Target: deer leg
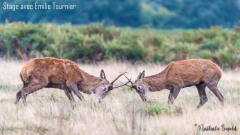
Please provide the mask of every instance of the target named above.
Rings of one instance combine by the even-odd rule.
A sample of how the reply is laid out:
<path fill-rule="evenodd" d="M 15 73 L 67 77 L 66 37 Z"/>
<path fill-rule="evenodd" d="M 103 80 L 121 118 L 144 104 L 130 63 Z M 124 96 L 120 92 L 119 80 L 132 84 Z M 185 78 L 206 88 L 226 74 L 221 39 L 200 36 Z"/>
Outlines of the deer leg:
<path fill-rule="evenodd" d="M 17 104 L 22 97 L 23 104 L 26 105 L 26 99 L 27 95 L 28 95 L 40 89 L 44 88 L 47 84 L 47 82 L 35 80 L 30 81 L 26 86 L 25 86 L 20 90 L 17 92 L 16 97 L 16 102 Z"/>
<path fill-rule="evenodd" d="M 69 90 L 64 90 L 64 91 L 71 103 L 73 110 L 75 107 L 75 102 L 74 104 L 75 100 L 72 94 L 71 90 L 67 89 Z"/>
<path fill-rule="evenodd" d="M 73 91 L 76 96 L 77 94 L 77 96 L 81 101 L 85 101 L 84 97 L 83 96 L 78 89 L 77 85 L 75 84 L 67 84 L 68 88 L 72 91 Z"/>
<path fill-rule="evenodd" d="M 22 89 L 26 88 L 28 85 L 28 83 L 24 83 L 24 85 L 16 94 L 16 99 L 15 104 L 17 104 L 21 98 L 21 93 Z"/>
<path fill-rule="evenodd" d="M 173 104 L 174 100 L 175 100 L 179 93 L 181 88 L 178 86 L 174 86 L 172 90 L 170 90 L 170 93 L 168 99 L 168 104 Z"/>
<path fill-rule="evenodd" d="M 200 97 L 200 102 L 198 106 L 196 107 L 198 108 L 202 107 L 208 100 L 205 90 L 206 86 L 206 84 L 202 83 L 197 85 L 196 85 L 198 92 L 198 93 Z"/>
<path fill-rule="evenodd" d="M 214 81 L 210 82 L 208 85 L 207 83 L 207 87 L 211 90 L 221 103 L 223 106 L 224 104 L 224 97 L 223 96 L 218 89 L 216 81 Z"/>
<path fill-rule="evenodd" d="M 74 102 L 75 100 L 73 96 L 71 91 L 69 90 L 64 90 L 65 93 L 70 101 L 70 102 Z"/>
<path fill-rule="evenodd" d="M 16 105 L 19 101 L 21 97 L 21 92 L 23 88 L 19 90 L 16 95 L 16 99 L 15 103 Z"/>
<path fill-rule="evenodd" d="M 23 104 L 26 105 L 26 99 L 27 95 L 28 95 L 44 87 L 45 87 L 45 85 L 41 83 L 39 84 L 33 84 L 29 85 L 26 87 L 22 89 L 16 94 L 17 100 L 17 101 L 21 100 L 19 99 L 22 98 Z"/>

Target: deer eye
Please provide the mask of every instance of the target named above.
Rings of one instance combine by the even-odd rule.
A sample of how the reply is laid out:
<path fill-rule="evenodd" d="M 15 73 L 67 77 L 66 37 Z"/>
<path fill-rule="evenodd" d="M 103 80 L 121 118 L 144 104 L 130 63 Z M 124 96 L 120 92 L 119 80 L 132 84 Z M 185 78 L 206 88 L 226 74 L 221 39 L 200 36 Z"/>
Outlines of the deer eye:
<path fill-rule="evenodd" d="M 139 92 L 141 88 L 138 86 L 137 89 Z"/>

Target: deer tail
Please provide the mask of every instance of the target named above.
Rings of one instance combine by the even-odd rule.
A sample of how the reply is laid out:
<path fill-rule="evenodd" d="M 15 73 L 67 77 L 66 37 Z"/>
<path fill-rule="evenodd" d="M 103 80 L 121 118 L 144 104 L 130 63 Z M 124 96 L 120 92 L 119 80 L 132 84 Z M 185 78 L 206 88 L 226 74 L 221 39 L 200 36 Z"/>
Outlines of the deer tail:
<path fill-rule="evenodd" d="M 24 68 L 20 73 L 20 76 L 22 80 L 24 83 L 24 84 L 28 83 L 29 79 L 28 74 L 27 76 L 27 72 Z"/>
<path fill-rule="evenodd" d="M 219 65 L 218 65 L 214 63 L 218 70 L 218 77 L 221 78 L 222 76 L 222 70 Z"/>

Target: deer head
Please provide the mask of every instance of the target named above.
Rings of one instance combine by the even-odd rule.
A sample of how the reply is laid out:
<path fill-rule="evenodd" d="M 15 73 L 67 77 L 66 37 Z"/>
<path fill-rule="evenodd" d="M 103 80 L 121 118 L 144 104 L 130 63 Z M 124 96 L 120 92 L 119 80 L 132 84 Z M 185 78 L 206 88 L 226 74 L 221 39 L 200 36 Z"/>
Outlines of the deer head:
<path fill-rule="evenodd" d="M 140 72 L 138 77 L 134 83 L 126 76 L 124 75 L 128 80 L 129 83 L 130 81 L 131 85 L 127 85 L 129 84 L 125 83 L 126 87 L 127 86 L 136 90 L 136 91 L 140 96 L 143 101 L 146 101 L 147 99 L 147 95 L 149 90 L 149 86 L 144 82 L 145 72 L 145 71 L 141 72 Z"/>
<path fill-rule="evenodd" d="M 112 82 L 109 82 L 106 78 L 106 76 L 103 70 L 101 70 L 100 75 L 101 81 L 95 89 L 95 94 L 98 101 L 99 102 L 101 103 L 104 98 L 111 90 L 124 86 L 125 84 L 117 86 L 114 87 L 113 84 L 114 86 L 114 82 L 116 82 L 120 77 L 126 73 L 127 72 L 122 73 L 115 78 Z"/>

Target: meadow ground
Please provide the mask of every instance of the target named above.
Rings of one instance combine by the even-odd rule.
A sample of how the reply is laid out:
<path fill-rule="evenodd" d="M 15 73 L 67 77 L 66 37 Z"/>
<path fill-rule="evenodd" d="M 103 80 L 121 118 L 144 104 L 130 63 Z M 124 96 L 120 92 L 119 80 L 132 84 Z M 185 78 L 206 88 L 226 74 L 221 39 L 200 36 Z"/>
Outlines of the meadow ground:
<path fill-rule="evenodd" d="M 16 92 L 23 86 L 19 76 L 19 73 L 24 63 L 18 62 L 12 62 L 0 61 L 0 134 L 58 134 L 75 135 L 73 134 L 87 135 L 91 134 L 96 135 L 109 135 L 116 134 L 123 135 L 130 134 L 157 135 L 161 134 L 178 135 L 213 135 L 211 134 L 223 135 L 240 134 L 240 70 L 228 71 L 224 71 L 223 76 L 219 83 L 219 88 L 225 98 L 225 106 L 222 107 L 216 97 L 207 88 L 208 101 L 200 110 L 195 110 L 199 102 L 199 97 L 195 87 L 182 89 L 179 95 L 175 101 L 174 105 L 170 106 L 167 103 L 169 91 L 165 90 L 158 92 L 150 93 L 148 103 L 143 103 L 136 92 L 126 87 L 119 88 L 111 92 L 105 98 L 101 104 L 95 103 L 95 95 L 84 95 L 86 102 L 79 101 L 75 95 L 76 106 L 73 110 L 71 105 L 63 91 L 55 89 L 44 89 L 36 92 L 28 96 L 27 101 L 27 107 L 23 106 L 22 102 L 16 105 L 14 104 Z M 145 69 L 147 76 L 160 72 L 165 66 L 161 66 L 156 64 L 140 64 L 132 65 L 124 63 L 107 62 L 97 65 L 78 65 L 85 71 L 94 75 L 99 76 L 101 69 L 104 69 L 107 77 L 110 81 L 121 72 L 126 71 L 128 72 L 127 76 L 135 80 L 139 72 Z M 203 131 L 199 128 L 204 125 L 204 127 L 210 126 L 220 130 L 216 131 Z M 236 131 L 222 131 L 222 123 L 227 127 L 236 126 Z M 127 81 L 122 78 L 121 81 Z"/>

